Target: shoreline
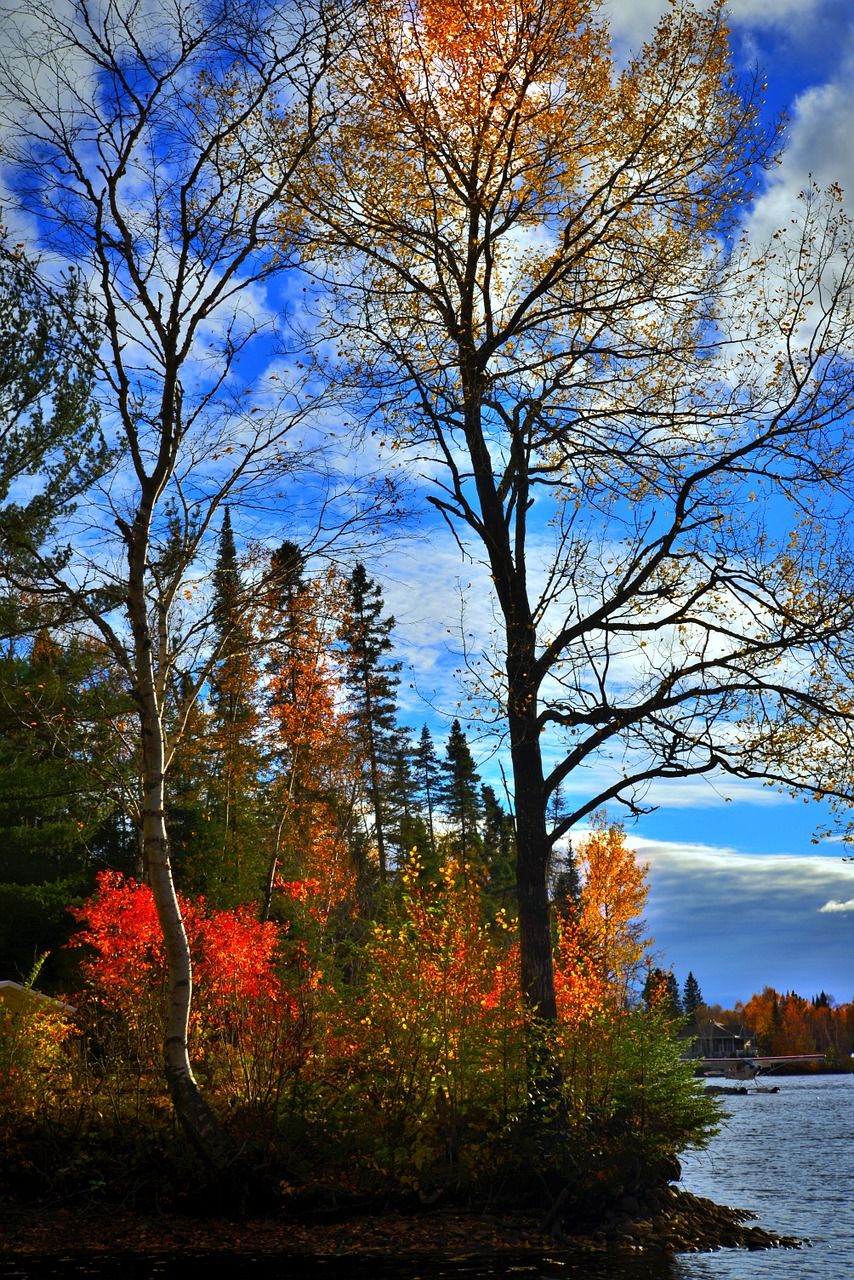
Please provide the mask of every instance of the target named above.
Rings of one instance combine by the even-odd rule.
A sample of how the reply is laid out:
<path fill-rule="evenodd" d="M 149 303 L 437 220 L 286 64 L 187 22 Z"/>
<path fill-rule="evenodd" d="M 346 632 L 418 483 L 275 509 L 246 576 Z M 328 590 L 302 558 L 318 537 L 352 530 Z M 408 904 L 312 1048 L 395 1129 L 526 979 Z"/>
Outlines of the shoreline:
<path fill-rule="evenodd" d="M 45 1262 L 59 1258 L 107 1262 L 111 1259 L 173 1260 L 214 1256 L 262 1260 L 287 1258 L 296 1262 L 466 1262 L 502 1258 L 569 1260 L 602 1253 L 634 1254 L 712 1251 L 723 1248 L 757 1250 L 800 1247 L 805 1241 L 777 1235 L 749 1222 L 753 1213 L 724 1206 L 669 1185 L 654 1193 L 655 1203 L 622 1202 L 595 1227 L 549 1235 L 542 1230 L 542 1219 L 527 1213 L 468 1213 L 442 1209 L 416 1214 L 389 1213 L 346 1217 L 336 1222 L 272 1215 L 241 1220 L 162 1213 L 145 1214 L 108 1205 L 89 1204 L 78 1209 L 41 1207 L 32 1209 L 8 1205 L 0 1207 L 0 1261 Z"/>

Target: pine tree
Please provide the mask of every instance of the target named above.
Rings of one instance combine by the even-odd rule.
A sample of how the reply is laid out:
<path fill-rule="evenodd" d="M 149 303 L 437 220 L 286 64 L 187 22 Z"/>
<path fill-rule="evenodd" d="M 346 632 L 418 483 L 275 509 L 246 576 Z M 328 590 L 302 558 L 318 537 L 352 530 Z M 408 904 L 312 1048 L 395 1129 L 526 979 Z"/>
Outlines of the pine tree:
<path fill-rule="evenodd" d="M 426 869 L 433 860 L 429 829 L 418 807 L 418 789 L 413 770 L 417 749 L 413 750 L 406 731 L 402 731 L 392 745 L 386 790 L 386 804 L 387 812 L 386 825 L 389 844 L 395 846 L 398 865 L 402 865 L 414 854 L 420 865 Z"/>
<path fill-rule="evenodd" d="M 270 585 L 267 595 L 267 604 L 272 607 L 278 626 L 276 637 L 279 642 L 291 640 L 291 634 L 298 625 L 297 604 L 305 588 L 304 574 L 305 570 L 305 557 L 301 547 L 286 539 L 270 556 Z"/>
<path fill-rule="evenodd" d="M 346 583 L 347 595 L 344 617 L 339 632 L 344 670 L 344 682 L 349 692 L 353 727 L 365 761 L 365 785 L 373 819 L 373 837 L 376 845 L 381 883 L 388 881 L 384 793 L 391 745 L 396 724 L 396 691 L 400 662 L 388 662 L 385 657 L 392 649 L 391 633 L 395 624 L 393 616 L 383 616 L 383 597 L 381 587 L 367 575 L 364 565 L 359 563 Z"/>
<path fill-rule="evenodd" d="M 685 1015 L 692 1016 L 696 1011 L 700 1007 L 705 1004 L 697 979 L 694 977 L 693 972 L 689 971 L 684 986 L 682 998 L 682 1005 Z"/>
<path fill-rule="evenodd" d="M 260 855 L 259 806 L 262 766 L 259 738 L 260 720 L 258 704 L 260 676 L 251 622 L 246 612 L 246 598 L 229 509 L 225 509 L 213 578 L 213 618 L 219 658 L 211 676 L 211 732 L 214 745 L 209 840 L 216 852 L 206 888 L 222 906 L 260 895 L 263 879 L 263 861 Z"/>
<path fill-rule="evenodd" d="M 0 569 L 14 576 L 27 565 L 48 537 L 54 520 L 72 506 L 105 469 L 109 456 L 100 431 L 98 406 L 94 396 L 95 366 L 100 334 L 80 277 L 73 272 L 60 287 L 50 290 L 39 280 L 37 265 L 6 243 L 0 226 Z M 14 591 L 0 600 L 0 634 L 27 631 L 34 621 L 24 599 Z M 9 501 L 10 489 L 22 480 L 27 482 L 27 496 Z"/>
<path fill-rule="evenodd" d="M 101 647 L 86 640 L 63 643 L 43 627 L 37 634 L 28 653 L 17 652 L 0 659 L 0 882 L 41 883 L 76 877 L 80 889 L 99 855 L 115 866 L 132 864 L 134 840 L 130 827 L 116 817 L 123 812 L 137 763 L 122 750 L 122 724 L 133 719 L 129 692 Z"/>
<path fill-rule="evenodd" d="M 482 832 L 483 859 L 486 872 L 486 893 L 493 904 L 500 907 L 508 907 L 515 901 L 515 862 L 516 856 L 514 823 L 511 816 L 504 811 L 493 788 L 487 784 L 480 787 L 483 813 Z"/>
<path fill-rule="evenodd" d="M 672 1019 L 677 1020 L 683 1016 L 683 1004 L 676 978 L 672 971 L 656 967 L 648 971 L 643 990 L 643 997 L 646 1008 L 650 1009 L 654 1005 L 665 1012 Z"/>
<path fill-rule="evenodd" d="M 557 870 L 554 879 L 553 902 L 558 913 L 562 918 L 569 919 L 580 907 L 583 888 L 574 851 L 570 843 L 565 853 L 559 854 L 556 863 Z"/>
<path fill-rule="evenodd" d="M 426 814 L 426 825 L 429 838 L 431 856 L 434 863 L 436 859 L 436 843 L 434 823 L 434 810 L 441 783 L 441 766 L 435 750 L 432 736 L 426 723 L 422 728 L 419 741 L 415 751 L 417 785 L 418 793 L 424 805 Z"/>
<path fill-rule="evenodd" d="M 479 788 L 480 781 L 468 743 L 459 721 L 454 719 L 446 746 L 446 757 L 441 766 L 444 775 L 440 785 L 439 798 L 450 825 L 452 839 L 464 865 L 482 857 L 482 844 L 478 831 L 478 825 L 483 811 Z"/>

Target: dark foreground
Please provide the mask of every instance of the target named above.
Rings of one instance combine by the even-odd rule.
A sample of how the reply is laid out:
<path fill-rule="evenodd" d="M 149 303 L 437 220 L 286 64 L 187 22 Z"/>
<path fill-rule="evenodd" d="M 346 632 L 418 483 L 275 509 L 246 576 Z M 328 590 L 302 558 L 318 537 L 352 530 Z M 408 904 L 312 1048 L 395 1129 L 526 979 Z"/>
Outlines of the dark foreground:
<path fill-rule="evenodd" d="M 0 1260 L 81 1259 L 228 1258 L 371 1261 L 376 1263 L 457 1262 L 493 1259 L 528 1261 L 566 1259 L 612 1252 L 669 1253 L 739 1247 L 753 1250 L 799 1246 L 800 1240 L 774 1235 L 746 1221 L 754 1215 L 722 1206 L 669 1186 L 656 1193 L 657 1204 L 641 1206 L 627 1198 L 594 1229 L 549 1235 L 535 1217 L 511 1214 L 492 1215 L 437 1211 L 413 1215 L 352 1216 L 336 1222 L 266 1217 L 235 1221 L 164 1214 L 144 1215 L 106 1205 L 29 1211 L 19 1208 L 0 1210 Z"/>

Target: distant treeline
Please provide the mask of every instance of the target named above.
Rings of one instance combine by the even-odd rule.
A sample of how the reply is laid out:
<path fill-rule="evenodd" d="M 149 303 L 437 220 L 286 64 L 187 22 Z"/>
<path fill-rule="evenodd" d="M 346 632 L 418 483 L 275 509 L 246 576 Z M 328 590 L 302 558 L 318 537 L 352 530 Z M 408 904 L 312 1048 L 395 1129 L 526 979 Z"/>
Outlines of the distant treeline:
<path fill-rule="evenodd" d="M 805 998 L 792 991 L 784 994 L 767 985 L 761 992 L 755 994 L 745 1003 L 737 1002 L 732 1010 L 719 1005 L 705 1006 L 694 1016 L 702 1016 L 703 1010 L 714 1020 L 734 1031 L 747 1032 L 754 1049 L 761 1054 L 776 1055 L 822 1053 L 826 1054 L 826 1066 L 831 1069 L 854 1069 L 854 1002 L 839 1004 L 823 991 L 811 998 Z"/>

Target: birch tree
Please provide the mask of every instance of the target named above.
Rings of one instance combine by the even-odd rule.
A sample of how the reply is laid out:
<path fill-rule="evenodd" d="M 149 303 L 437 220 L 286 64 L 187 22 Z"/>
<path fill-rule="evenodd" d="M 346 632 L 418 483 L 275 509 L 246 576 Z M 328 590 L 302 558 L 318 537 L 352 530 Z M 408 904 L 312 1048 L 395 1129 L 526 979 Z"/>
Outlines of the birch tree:
<path fill-rule="evenodd" d="M 167 774 L 182 727 L 230 635 L 211 618 L 207 584 L 220 507 L 274 511 L 293 482 L 308 486 L 313 461 L 299 450 L 300 430 L 315 411 L 315 388 L 304 370 L 258 386 L 259 369 L 272 352 L 263 282 L 289 264 L 281 214 L 296 175 L 327 123 L 317 86 L 330 50 L 328 18 L 320 5 L 166 0 L 156 3 L 21 0 L 10 19 L 0 67 L 5 149 L 15 195 L 49 251 L 75 262 L 90 286 L 104 338 L 96 371 L 103 423 L 117 453 L 115 464 L 81 511 L 64 564 L 34 542 L 26 548 L 32 566 L 26 586 L 70 600 L 127 674 L 138 718 L 142 776 L 140 809 L 145 871 L 152 888 L 168 954 L 169 982 L 164 1047 L 166 1077 L 177 1112 L 200 1150 L 215 1166 L 227 1165 L 233 1152 L 197 1087 L 187 1049 L 192 985 L 191 958 L 173 883 L 167 831 Z M 337 515 L 327 490 L 314 542 L 325 537 Z M 264 130 L 275 107 L 278 151 L 270 161 Z M 299 504 L 292 498 L 288 523 L 300 525 Z M 274 210 L 278 218 L 278 240 L 270 243 Z"/>

